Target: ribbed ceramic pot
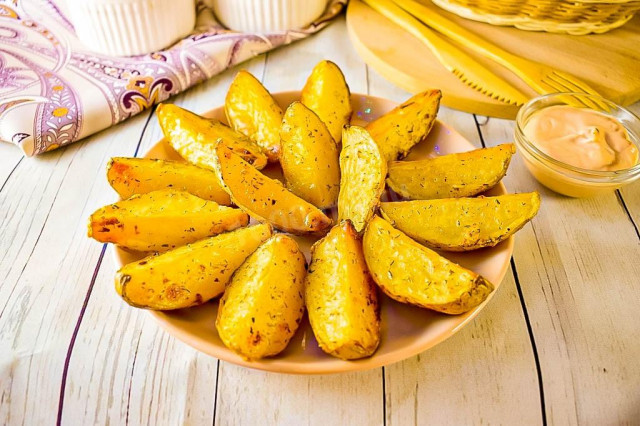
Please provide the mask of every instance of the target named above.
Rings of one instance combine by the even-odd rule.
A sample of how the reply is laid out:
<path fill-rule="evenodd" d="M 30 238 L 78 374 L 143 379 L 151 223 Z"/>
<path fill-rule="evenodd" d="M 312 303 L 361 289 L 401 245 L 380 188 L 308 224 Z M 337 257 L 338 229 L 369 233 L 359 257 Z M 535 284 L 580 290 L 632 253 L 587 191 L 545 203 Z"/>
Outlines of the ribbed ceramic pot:
<path fill-rule="evenodd" d="M 322 15 L 328 4 L 328 0 L 213 0 L 212 4 L 217 18 L 226 27 L 233 30 L 245 32 L 269 32 L 303 28 Z"/>
<path fill-rule="evenodd" d="M 195 0 L 82 0 L 66 6 L 78 37 L 91 50 L 108 55 L 125 56 L 144 54 L 170 46 L 193 30 L 195 23 Z"/>

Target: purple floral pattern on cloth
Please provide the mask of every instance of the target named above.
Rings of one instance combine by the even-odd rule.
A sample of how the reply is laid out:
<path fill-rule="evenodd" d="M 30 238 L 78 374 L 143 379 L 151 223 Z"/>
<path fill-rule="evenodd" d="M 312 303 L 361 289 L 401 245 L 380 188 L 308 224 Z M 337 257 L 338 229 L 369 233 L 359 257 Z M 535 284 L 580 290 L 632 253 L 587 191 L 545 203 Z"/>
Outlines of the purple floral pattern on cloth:
<path fill-rule="evenodd" d="M 51 0 L 34 0 L 28 1 L 0 0 L 0 140 L 14 143 L 20 146 L 27 155 L 36 155 L 69 144 L 122 121 L 235 65 L 259 54 L 306 37 L 320 30 L 344 9 L 348 0 L 331 0 L 323 16 L 306 28 L 277 33 L 259 34 L 239 33 L 225 29 L 216 21 L 212 11 L 202 0 L 198 2 L 198 24 L 193 33 L 165 50 L 133 57 L 110 57 L 88 51 L 75 36 L 72 26 Z"/>

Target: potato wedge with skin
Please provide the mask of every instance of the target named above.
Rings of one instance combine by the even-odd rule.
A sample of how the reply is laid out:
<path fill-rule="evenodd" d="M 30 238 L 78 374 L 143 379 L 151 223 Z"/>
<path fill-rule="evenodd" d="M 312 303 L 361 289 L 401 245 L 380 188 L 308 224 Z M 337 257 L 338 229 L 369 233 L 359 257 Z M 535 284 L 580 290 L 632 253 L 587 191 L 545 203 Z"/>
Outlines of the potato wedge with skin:
<path fill-rule="evenodd" d="M 367 269 L 363 254 L 361 241 L 357 237 L 357 233 L 349 221 L 345 221 L 335 227 L 321 240 L 315 243 L 312 249 L 311 261 L 305 283 L 305 300 L 312 329 L 322 350 L 331 355 L 346 360 L 357 359 L 370 356 L 376 351 L 380 341 L 380 315 L 376 287 Z"/>
<path fill-rule="evenodd" d="M 364 234 L 363 243 L 364 256 L 372 277 L 385 294 L 393 299 L 448 314 L 459 314 L 469 311 L 484 301 L 495 287 L 483 277 L 465 268 L 446 259 L 435 252 L 419 244 L 393 227 L 385 220 L 377 216 L 370 221 Z"/>
<path fill-rule="evenodd" d="M 540 197 L 537 192 L 520 194 L 510 194 L 492 197 L 437 199 L 381 203 L 380 209 L 383 217 L 395 227 L 417 241 L 431 248 L 450 251 L 467 251 L 487 247 L 493 247 L 519 230 L 537 214 L 540 204 Z"/>
<path fill-rule="evenodd" d="M 124 199 L 136 194 L 144 194 L 158 190 L 170 190 L 184 191 L 203 199 L 213 201 L 222 205 L 227 205 L 231 203 L 229 195 L 223 190 L 214 171 L 196 166 L 191 164 L 173 161 L 143 158 L 136 158 L 114 157 L 109 162 L 107 168 L 107 179 L 114 190 Z"/>
<path fill-rule="evenodd" d="M 254 226 L 242 228 L 199 241 L 158 255 L 152 255 L 141 260 L 126 265 L 117 272 L 115 280 L 116 291 L 126 302 L 135 307 L 157 310 L 169 310 L 185 308 L 198 305 L 222 294 L 233 273 L 258 246 L 272 235 L 272 228 L 265 223 Z"/>
<path fill-rule="evenodd" d="M 216 172 L 225 189 L 231 197 L 232 201 L 252 217 L 262 222 L 268 222 L 278 229 L 296 234 L 317 234 L 326 231 L 331 225 L 332 221 L 321 210 L 297 196 L 285 188 L 279 181 L 269 178 L 248 164 L 222 144 L 217 144 L 216 149 Z"/>
<path fill-rule="evenodd" d="M 339 152 L 326 126 L 315 113 L 299 102 L 293 102 L 285 112 L 280 132 L 282 150 L 280 160 L 287 188 L 300 197 L 321 209 L 326 209 L 334 206 L 338 198 L 340 179 Z"/>
<path fill-rule="evenodd" d="M 428 90 L 414 96 L 389 112 L 368 124 L 366 128 L 379 146 L 386 160 L 393 161 L 406 156 L 412 147 L 427 137 L 435 122 L 442 94 L 440 90 Z"/>
<path fill-rule="evenodd" d="M 113 243 L 119 246 L 138 251 L 164 251 L 211 236 L 247 225 L 249 218 L 247 214 L 239 209 L 222 206 L 212 201 L 207 201 L 186 192 L 167 190 L 162 190 L 134 196 L 99 209 L 90 216 L 88 235 L 98 241 Z"/>
<path fill-rule="evenodd" d="M 389 163 L 389 175 L 387 179 L 387 183 L 391 189 L 406 199 L 432 199 L 470 197 L 488 190 L 496 186 L 506 173 L 512 156 L 515 152 L 515 146 L 511 144 L 503 144 L 495 147 L 485 148 L 416 161 L 399 161 Z"/>
<path fill-rule="evenodd" d="M 344 126 L 349 124 L 353 110 L 350 101 L 350 91 L 343 74 L 338 66 L 335 63 L 325 60 L 320 62 L 315 66 L 307 80 L 301 94 L 301 102 L 315 113 L 327 126 L 335 143 L 340 143 L 342 136 L 342 130 Z"/>
<path fill-rule="evenodd" d="M 378 147 L 369 134 L 363 127 L 351 126 L 343 129 L 343 145 L 340 155 L 340 165 L 341 171 L 340 190 L 338 200 L 338 211 L 339 221 L 349 219 L 358 233 L 365 228 L 366 224 L 373 215 L 379 203 L 380 196 L 385 186 L 385 177 L 387 173 L 387 164 Z"/>
<path fill-rule="evenodd" d="M 276 355 L 284 350 L 295 333 L 303 317 L 304 312 L 303 287 L 306 270 L 306 261 L 296 242 L 285 234 L 277 234 L 261 245 L 242 265 L 234 274 L 220 301 L 216 323 L 218 334 L 226 346 L 246 359 L 253 360 Z"/>
<path fill-rule="evenodd" d="M 208 169 L 212 169 L 213 144 L 218 141 L 223 143 L 230 149 L 239 155 L 246 161 L 258 169 L 264 168 L 267 163 L 267 157 L 260 147 L 248 137 L 234 130 L 216 119 L 203 117 L 173 104 L 161 104 L 157 106 L 156 112 L 163 134 L 169 143 L 184 159 L 193 164 Z"/>
<path fill-rule="evenodd" d="M 277 161 L 280 154 L 280 138 L 279 131 L 283 115 L 283 111 L 265 87 L 251 74 L 242 69 L 236 76 L 227 93 L 225 101 L 225 111 L 228 122 L 237 131 L 247 136 L 258 144 L 271 162 Z"/>

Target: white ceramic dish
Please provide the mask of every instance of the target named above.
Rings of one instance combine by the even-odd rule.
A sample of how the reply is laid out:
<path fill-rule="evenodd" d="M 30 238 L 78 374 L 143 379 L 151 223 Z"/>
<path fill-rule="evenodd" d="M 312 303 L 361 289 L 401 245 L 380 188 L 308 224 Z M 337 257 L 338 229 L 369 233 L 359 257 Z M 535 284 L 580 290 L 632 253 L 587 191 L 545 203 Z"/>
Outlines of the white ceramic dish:
<path fill-rule="evenodd" d="M 444 253 L 445 256 L 482 275 L 493 283 L 496 288 L 486 301 L 471 311 L 459 316 L 450 316 L 396 302 L 381 294 L 380 299 L 382 319 L 382 340 L 377 352 L 370 358 L 354 361 L 345 361 L 326 355 L 318 346 L 306 317 L 296 334 L 285 351 L 276 357 L 251 362 L 245 360 L 224 346 L 217 333 L 215 326 L 218 303 L 217 299 L 197 307 L 173 311 L 151 313 L 161 326 L 174 336 L 200 351 L 228 362 L 252 368 L 277 372 L 301 374 L 321 374 L 370 369 L 406 359 L 434 346 L 451 336 L 472 320 L 484 307 L 499 288 L 508 267 L 513 248 L 513 236 L 495 247 L 464 253 Z M 411 152 L 407 159 L 418 159 L 440 154 L 468 151 L 475 148 L 455 130 L 438 121 L 426 141 L 418 144 Z M 352 123 L 362 125 L 376 118 L 396 106 L 394 102 L 366 95 L 352 94 L 351 102 L 354 108 Z M 149 158 L 181 160 L 179 155 L 162 139 L 144 155 Z M 114 247 L 115 260 L 118 266 L 140 259 L 141 256 Z M 300 91 L 278 93 L 273 96 L 283 108 L 299 98 Z M 309 261 L 309 247 L 315 240 L 310 237 L 295 237 Z M 203 115 L 226 121 L 222 106 Z M 282 175 L 278 166 L 271 166 L 263 171 L 274 178 Z M 486 194 L 497 195 L 506 193 L 504 186 L 500 184 Z M 385 197 L 393 197 L 393 194 L 387 193 Z"/>
<path fill-rule="evenodd" d="M 90 50 L 107 55 L 126 56 L 149 53 L 169 46 L 185 36 L 194 29 L 195 22 L 195 0 L 86 0 L 76 1 L 66 0 L 66 6 L 78 37 Z"/>
<path fill-rule="evenodd" d="M 322 15 L 328 4 L 328 0 L 213 0 L 212 5 L 217 18 L 226 27 L 233 30 L 245 32 L 269 32 L 303 28 Z"/>

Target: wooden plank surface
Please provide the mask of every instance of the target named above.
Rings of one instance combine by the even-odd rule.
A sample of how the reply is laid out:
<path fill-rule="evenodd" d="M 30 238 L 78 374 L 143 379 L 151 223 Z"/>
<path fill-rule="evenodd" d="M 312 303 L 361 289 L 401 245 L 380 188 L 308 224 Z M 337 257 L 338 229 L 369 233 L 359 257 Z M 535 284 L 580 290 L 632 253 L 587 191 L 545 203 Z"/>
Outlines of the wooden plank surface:
<path fill-rule="evenodd" d="M 35 158 L 22 161 L 13 173 L 0 194 L 0 356 L 0 424 L 44 424 L 53 422 L 57 411 L 66 355 L 101 248 L 87 238 L 85 224 L 92 205 L 107 203 L 110 194 L 103 190 L 104 183 L 103 172 L 107 159 L 127 147 L 129 152 L 134 149 L 146 119 L 142 115 L 126 122 L 109 132 L 103 132 L 84 142 Z"/>
<path fill-rule="evenodd" d="M 518 234 L 512 267 L 497 295 L 477 319 L 445 343 L 405 362 L 367 372 L 315 377 L 280 375 L 240 368 L 201 354 L 162 331 L 147 313 L 125 305 L 113 291 L 114 264 L 109 250 L 86 238 L 85 220 L 94 209 L 115 199 L 104 178 L 104 166 L 110 156 L 143 153 L 162 136 L 155 119 L 145 113 L 79 144 L 32 159 L 24 159 L 15 147 L 0 144 L 0 424 L 75 424 L 428 424 L 525 424 L 632 423 L 640 417 L 640 363 L 640 315 L 638 305 L 640 266 L 640 237 L 636 231 L 640 215 L 640 183 L 592 200 L 574 200 L 555 195 L 534 183 L 517 155 L 505 181 L 510 191 L 540 190 L 544 198 L 540 215 Z M 343 17 L 316 36 L 242 64 L 274 91 L 300 89 L 316 61 L 329 58 L 342 67 L 353 91 L 403 101 L 407 96 L 366 67 L 348 44 Z M 475 117 L 444 108 L 439 115 L 477 146 L 512 141 L 513 122 Z M 199 113 L 220 104 L 236 70 L 231 70 L 171 100 Z"/>
<path fill-rule="evenodd" d="M 556 194 L 537 184 L 525 168 L 517 154 L 504 181 L 511 190 L 519 192 L 539 190 L 543 199 L 541 209 L 535 220 L 518 234 L 514 255 L 516 270 L 530 318 L 539 358 L 545 397 L 547 418 L 551 424 L 620 424 L 640 419 L 640 363 L 630 361 L 640 358 L 640 312 L 638 305 L 640 290 L 640 241 L 633 225 L 615 193 L 591 199 L 573 199 Z M 485 119 L 481 129 L 485 142 L 489 147 L 512 139 L 514 122 L 496 119 Z M 637 192 L 640 188 L 639 181 L 624 192 Z"/>
<path fill-rule="evenodd" d="M 23 160 L 23 155 L 21 150 L 17 147 L 11 144 L 0 142 L 0 193 L 4 185 L 9 177 L 14 171 L 19 163 Z"/>

